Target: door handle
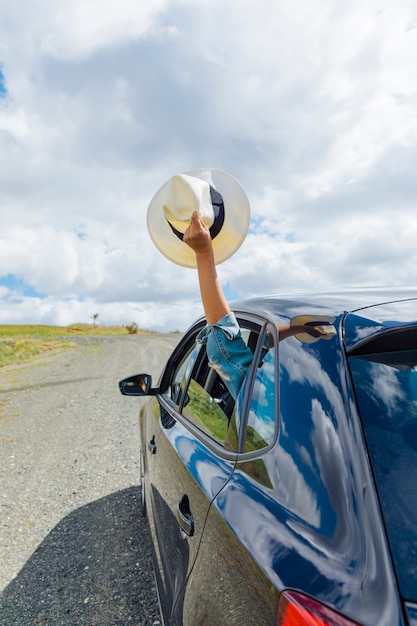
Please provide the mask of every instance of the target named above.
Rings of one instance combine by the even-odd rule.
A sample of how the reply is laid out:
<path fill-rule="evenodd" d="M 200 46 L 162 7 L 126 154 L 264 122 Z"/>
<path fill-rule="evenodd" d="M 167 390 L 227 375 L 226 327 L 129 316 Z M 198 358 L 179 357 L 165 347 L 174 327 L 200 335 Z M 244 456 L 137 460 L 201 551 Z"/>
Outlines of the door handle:
<path fill-rule="evenodd" d="M 155 441 L 155 435 L 153 435 L 151 440 L 148 443 L 148 448 L 152 454 L 155 454 L 157 450 L 157 445 Z"/>
<path fill-rule="evenodd" d="M 194 534 L 194 519 L 190 509 L 189 497 L 185 494 L 178 503 L 177 508 L 177 518 L 182 531 L 191 538 Z"/>

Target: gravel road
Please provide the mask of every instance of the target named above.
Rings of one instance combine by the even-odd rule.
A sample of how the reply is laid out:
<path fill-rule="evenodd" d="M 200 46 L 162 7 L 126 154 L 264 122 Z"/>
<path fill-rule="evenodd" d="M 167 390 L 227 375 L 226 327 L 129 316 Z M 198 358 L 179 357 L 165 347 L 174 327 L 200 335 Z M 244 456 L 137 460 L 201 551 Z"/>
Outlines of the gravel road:
<path fill-rule="evenodd" d="M 149 536 L 146 523 L 140 514 L 138 410 L 142 399 L 121 397 L 117 384 L 121 378 L 142 371 L 151 372 L 157 379 L 162 366 L 181 336 L 175 333 L 116 336 L 103 338 L 76 338 L 76 347 L 20 366 L 0 369 L 0 591 L 0 626 L 69 626 L 156 625 L 161 624 L 151 564 Z"/>

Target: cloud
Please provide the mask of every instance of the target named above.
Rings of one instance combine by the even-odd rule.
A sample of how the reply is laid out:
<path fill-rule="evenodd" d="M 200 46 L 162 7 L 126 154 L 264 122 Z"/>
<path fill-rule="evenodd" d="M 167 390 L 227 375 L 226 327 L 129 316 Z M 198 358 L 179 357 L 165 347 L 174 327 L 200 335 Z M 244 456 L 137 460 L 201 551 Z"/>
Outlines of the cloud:
<path fill-rule="evenodd" d="M 239 296 L 351 286 L 415 284 L 416 186 L 414 167 L 417 155 L 417 80 L 413 64 L 417 50 L 417 14 L 412 0 L 402 0 L 394 6 L 383 0 L 325 3 L 320 0 L 273 3 L 267 0 L 161 0 L 136 2 L 35 0 L 32 4 L 9 3 L 0 9 L 0 274 L 13 275 L 46 296 L 38 300 L 10 292 L 2 296 L 3 321 L 18 319 L 27 322 L 88 319 L 96 311 L 114 322 L 156 323 L 159 329 L 184 328 L 200 310 L 195 272 L 170 264 L 153 246 L 146 231 L 146 209 L 154 193 L 172 174 L 203 166 L 219 167 L 236 176 L 247 190 L 253 211 L 250 234 L 238 253 L 218 269 L 229 293 Z"/>

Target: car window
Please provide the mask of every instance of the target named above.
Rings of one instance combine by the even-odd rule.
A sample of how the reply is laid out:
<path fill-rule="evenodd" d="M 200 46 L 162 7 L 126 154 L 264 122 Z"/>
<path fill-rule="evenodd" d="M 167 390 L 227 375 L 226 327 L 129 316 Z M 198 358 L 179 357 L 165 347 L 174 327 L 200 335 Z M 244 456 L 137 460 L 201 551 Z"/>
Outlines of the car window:
<path fill-rule="evenodd" d="M 223 409 L 220 405 L 222 401 L 222 396 L 216 397 L 212 395 L 195 380 L 191 378 L 187 392 L 188 397 L 183 409 L 183 415 L 195 425 L 211 437 L 217 442 L 223 444 L 225 440 L 229 421 L 227 416 Z"/>
<path fill-rule="evenodd" d="M 184 417 L 219 444 L 225 445 L 231 416 L 234 408 L 235 402 L 226 385 L 216 371 L 209 366 L 205 345 L 201 345 L 198 356 L 193 362 L 191 375 L 185 373 L 185 378 L 189 377 L 188 387 L 184 388 L 185 395 L 183 399 L 182 413 Z M 242 338 L 251 349 L 255 348 L 259 333 L 259 328 L 248 327 L 240 320 Z"/>
<path fill-rule="evenodd" d="M 410 600 L 417 601 L 417 573 L 414 556 L 417 546 L 417 349 L 377 352 L 351 357 L 349 361 L 373 471 L 403 596 Z M 414 346 L 417 341 L 414 333 Z"/>
<path fill-rule="evenodd" d="M 265 346 L 269 340 L 266 334 L 266 339 L 263 341 L 264 347 L 261 353 L 261 359 L 257 369 L 251 395 L 246 430 L 244 446 L 244 452 L 251 452 L 265 447 L 273 443 L 276 429 L 277 401 L 277 394 L 276 390 L 277 380 L 277 362 L 276 351 L 274 347 L 269 349 Z"/>
<path fill-rule="evenodd" d="M 230 418 L 234 405 L 234 401 L 225 384 L 215 370 L 209 366 L 205 345 L 201 345 L 199 357 L 194 365 L 184 400 L 182 414 L 192 423 L 218 443 L 223 444 L 225 440 Z"/>

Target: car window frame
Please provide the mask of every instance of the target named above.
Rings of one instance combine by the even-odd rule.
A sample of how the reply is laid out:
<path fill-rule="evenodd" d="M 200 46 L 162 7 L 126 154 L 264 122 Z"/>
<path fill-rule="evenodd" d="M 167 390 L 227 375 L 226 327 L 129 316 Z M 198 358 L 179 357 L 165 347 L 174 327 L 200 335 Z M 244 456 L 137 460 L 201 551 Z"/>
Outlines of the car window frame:
<path fill-rule="evenodd" d="M 277 440 L 279 432 L 279 396 L 280 392 L 279 377 L 279 334 L 275 323 L 269 320 L 263 319 L 257 343 L 253 361 L 247 376 L 242 386 L 241 393 L 236 402 L 236 419 L 240 420 L 240 424 L 236 426 L 239 433 L 238 455 L 239 461 L 249 460 L 263 456 L 269 452 L 274 446 Z M 244 451 L 249 415 L 249 411 L 262 352 L 264 348 L 264 342 L 265 334 L 269 329 L 273 337 L 273 344 L 269 349 L 274 351 L 275 389 L 275 428 L 273 437 L 270 443 L 265 447 L 249 452 Z"/>
<path fill-rule="evenodd" d="M 161 375 L 159 383 L 159 392 L 158 396 L 163 399 L 169 406 L 173 406 L 180 410 L 182 406 L 183 392 L 180 397 L 180 402 L 176 403 L 165 394 L 170 389 L 174 375 L 180 365 L 189 353 L 190 359 L 185 369 L 184 375 L 189 375 L 188 369 L 194 366 L 194 361 L 198 358 L 199 352 L 199 346 L 195 341 L 198 334 L 204 327 L 206 323 L 204 319 L 200 319 L 188 329 L 172 353 Z"/>
<path fill-rule="evenodd" d="M 278 332 L 274 323 L 267 319 L 244 312 L 234 311 L 239 325 L 245 331 L 254 332 L 258 335 L 254 352 L 254 357 L 240 392 L 230 419 L 229 429 L 232 429 L 232 420 L 238 422 L 235 426 L 238 431 L 236 449 L 232 449 L 223 443 L 219 443 L 190 421 L 183 413 L 183 406 L 190 380 L 196 368 L 200 367 L 202 359 L 206 359 L 205 346 L 196 344 L 196 338 L 199 332 L 205 327 L 206 323 L 204 318 L 197 321 L 186 333 L 171 356 L 161 377 L 159 401 L 173 416 L 175 420 L 182 424 L 191 433 L 221 458 L 234 459 L 250 459 L 256 456 L 263 456 L 274 446 L 279 432 L 279 367 Z M 270 349 L 275 350 L 275 413 L 276 417 L 274 438 L 268 446 L 251 452 L 244 452 L 244 443 L 253 388 L 263 347 L 263 343 L 267 327 L 269 327 L 274 335 L 274 344 Z M 181 395 L 178 403 L 167 397 L 166 393 L 181 359 L 186 358 L 187 353 L 191 353 L 185 372 L 182 383 Z"/>
<path fill-rule="evenodd" d="M 253 372 L 250 389 L 250 393 L 247 393 L 247 407 L 245 411 L 245 426 L 243 430 L 241 442 L 241 457 L 250 459 L 253 456 L 258 456 L 262 452 L 270 450 L 274 445 L 278 436 L 279 426 L 279 339 L 276 325 L 268 321 L 264 326 L 259 336 L 256 352 L 254 358 L 257 365 Z M 266 334 L 268 334 L 268 338 L 272 338 L 273 345 L 269 347 L 267 353 L 272 354 L 274 398 L 273 399 L 274 404 L 272 409 L 273 413 L 274 430 L 268 443 L 264 446 L 251 451 L 245 450 L 248 437 L 247 433 L 251 415 L 251 406 L 254 399 L 255 383 L 260 379 L 264 360 L 266 356 L 264 354 L 266 342 L 265 343 Z"/>
<path fill-rule="evenodd" d="M 160 377 L 158 399 L 160 403 L 176 420 L 182 424 L 207 446 L 214 449 L 218 456 L 228 458 L 235 457 L 239 450 L 231 450 L 218 443 L 188 420 L 182 413 L 184 401 L 191 376 L 196 368 L 200 367 L 202 360 L 206 358 L 205 346 L 195 342 L 198 334 L 206 325 L 205 318 L 199 318 L 186 332 L 169 359 Z M 248 381 L 252 380 L 252 372 L 259 345 L 259 338 L 263 332 L 266 322 L 265 320 L 250 314 L 241 314 L 236 312 L 236 318 L 243 331 L 256 332 L 258 336 L 254 354 L 254 358 L 242 387 L 247 385 Z M 181 393 L 176 403 L 168 394 L 174 376 L 183 359 L 187 358 L 187 354 L 190 355 L 181 384 Z M 244 426 L 246 420 L 242 419 L 240 423 Z"/>
<path fill-rule="evenodd" d="M 208 441 L 204 438 L 206 438 L 218 448 L 228 451 L 233 454 L 238 453 L 239 443 L 239 439 L 236 444 L 236 448 L 229 448 L 227 440 L 227 431 L 225 440 L 223 442 L 217 441 L 206 432 L 198 427 L 183 413 L 184 403 L 191 380 L 195 380 L 198 383 L 201 378 L 201 369 L 205 370 L 208 367 L 206 349 L 206 345 L 202 345 L 187 374 L 187 379 L 183 381 L 184 386 L 182 398 L 182 404 L 178 408 L 180 414 L 187 424 L 191 425 L 203 436 L 199 439 L 204 440 L 207 445 Z M 245 331 L 249 331 L 249 335 L 254 332 L 257 336 L 254 354 L 254 358 L 244 382 L 250 377 L 254 362 L 258 351 L 259 337 L 261 336 L 263 327 L 265 323 L 259 320 L 255 320 L 250 316 L 235 315 L 243 336 L 246 334 Z M 228 432 L 236 404 L 235 402 L 230 415 L 225 414 L 229 421 Z M 242 384 L 242 389 L 246 385 Z"/>

